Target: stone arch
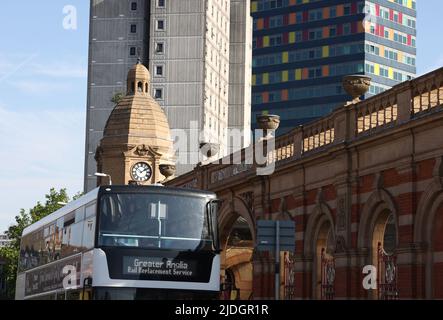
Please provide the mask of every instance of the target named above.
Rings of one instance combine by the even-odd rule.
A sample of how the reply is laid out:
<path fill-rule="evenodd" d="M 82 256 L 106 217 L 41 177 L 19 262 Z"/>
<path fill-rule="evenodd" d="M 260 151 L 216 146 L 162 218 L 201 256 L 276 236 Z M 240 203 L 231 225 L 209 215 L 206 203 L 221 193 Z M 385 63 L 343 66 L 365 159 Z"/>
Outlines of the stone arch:
<path fill-rule="evenodd" d="M 305 255 L 313 255 L 314 245 L 318 231 L 322 223 L 328 221 L 333 228 L 334 224 L 334 221 L 331 209 L 324 203 L 319 203 L 314 209 L 309 216 L 305 231 L 304 252 Z"/>
<path fill-rule="evenodd" d="M 364 206 L 361 214 L 357 238 L 358 249 L 367 252 L 366 261 L 362 261 L 362 263 L 378 266 L 379 253 L 378 249 L 380 244 L 384 249 L 386 232 L 393 231 L 395 236 L 391 254 L 395 253 L 395 249 L 398 245 L 398 212 L 394 201 L 391 195 L 384 189 L 378 189 L 371 194 Z M 369 299 L 377 299 L 379 292 L 377 287 L 377 290 L 372 290 L 367 292 Z M 393 223 L 393 229 L 387 229 L 388 225 L 392 226 Z"/>
<path fill-rule="evenodd" d="M 443 205 L 443 178 L 436 178 L 427 188 L 426 190 L 420 198 L 414 223 L 414 243 L 424 243 L 426 250 L 424 255 L 425 265 L 425 290 L 426 298 L 430 299 L 434 297 L 435 278 L 434 261 L 434 248 L 435 222 L 437 221 L 439 208 Z"/>
<path fill-rule="evenodd" d="M 240 298 L 247 299 L 252 292 L 252 279 L 253 269 L 251 260 L 256 236 L 255 225 L 255 220 L 250 209 L 244 200 L 239 197 L 235 196 L 229 199 L 225 199 L 221 208 L 218 220 L 221 248 L 222 249 L 221 256 L 221 281 L 225 284 L 226 277 L 230 272 L 233 276 L 236 286 L 240 291 Z M 241 224 L 245 225 L 245 220 L 248 227 L 252 241 L 249 240 L 245 242 L 241 241 L 237 244 L 235 240 L 235 235 L 232 239 L 230 236 L 238 225 L 238 220 L 242 220 Z"/>
<path fill-rule="evenodd" d="M 391 195 L 387 191 L 383 189 L 378 190 L 374 191 L 366 202 L 363 208 L 360 220 L 358 232 L 358 249 L 369 248 L 372 246 L 373 232 L 377 225 L 377 222 L 383 212 L 391 212 L 394 216 L 397 228 L 397 235 L 398 233 L 398 216 L 396 206 L 394 201 Z"/>
<path fill-rule="evenodd" d="M 139 93 L 143 93 L 144 89 L 143 86 L 143 82 L 141 81 L 139 81 L 137 85 L 137 92 Z"/>
<path fill-rule="evenodd" d="M 330 239 L 335 239 L 335 226 L 332 211 L 325 203 L 321 202 L 314 209 L 310 215 L 306 226 L 304 248 L 304 253 L 305 255 L 313 258 L 312 265 L 313 266 L 312 273 L 312 290 L 311 295 L 313 299 L 321 299 L 321 286 L 322 254 L 323 248 L 327 249 Z M 335 240 L 331 241 L 335 243 Z"/>
<path fill-rule="evenodd" d="M 231 200 L 226 199 L 223 204 L 219 212 L 218 223 L 219 227 L 220 239 L 220 243 L 223 245 L 227 240 L 230 230 L 235 222 L 239 217 L 243 217 L 247 222 L 251 232 L 254 243 L 256 238 L 255 225 L 255 220 L 247 205 L 244 200 L 238 197 L 233 197 L 233 199 Z"/>
<path fill-rule="evenodd" d="M 415 218 L 414 225 L 414 242 L 427 242 L 429 245 L 430 243 L 432 232 L 432 222 L 440 201 L 442 201 L 443 193 L 443 178 L 438 178 L 433 181 L 427 188 L 421 197 L 417 209 L 417 214 Z"/>

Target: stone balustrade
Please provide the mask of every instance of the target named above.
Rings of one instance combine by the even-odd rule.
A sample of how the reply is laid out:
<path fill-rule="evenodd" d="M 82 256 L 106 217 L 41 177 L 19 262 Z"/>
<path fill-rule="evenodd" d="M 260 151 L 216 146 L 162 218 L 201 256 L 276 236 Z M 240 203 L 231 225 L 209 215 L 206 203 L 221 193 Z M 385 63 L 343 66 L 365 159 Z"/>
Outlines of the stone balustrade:
<path fill-rule="evenodd" d="M 302 159 L 309 156 L 313 153 L 323 151 L 343 143 L 350 143 L 358 139 L 363 139 L 370 135 L 394 128 L 434 113 L 443 111 L 443 67 L 430 73 L 413 80 L 404 82 L 385 92 L 362 101 L 354 101 L 338 108 L 328 115 L 313 122 L 300 126 L 285 134 L 275 138 L 275 148 L 267 153 L 268 164 L 273 163 L 277 166 L 292 160 Z M 201 188 L 206 187 L 210 184 L 221 183 L 230 178 L 235 179 L 241 179 L 246 175 L 255 173 L 255 167 L 253 159 L 253 148 L 247 148 L 209 165 L 198 167 L 201 168 L 207 167 L 209 175 L 206 183 L 196 183 L 196 170 L 174 180 L 173 185 L 188 186 L 191 180 L 192 186 Z M 242 164 L 235 163 L 231 169 L 227 164 L 234 158 L 241 159 Z"/>

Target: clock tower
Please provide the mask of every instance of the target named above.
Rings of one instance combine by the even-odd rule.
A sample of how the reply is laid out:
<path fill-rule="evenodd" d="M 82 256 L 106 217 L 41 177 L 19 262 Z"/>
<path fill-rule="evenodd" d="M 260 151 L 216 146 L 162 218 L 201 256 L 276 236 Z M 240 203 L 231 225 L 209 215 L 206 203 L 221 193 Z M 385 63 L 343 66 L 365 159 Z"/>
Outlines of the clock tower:
<path fill-rule="evenodd" d="M 150 95 L 150 75 L 148 69 L 139 62 L 129 70 L 127 80 L 127 93 L 118 103 L 109 117 L 105 127 L 103 137 L 96 151 L 97 171 L 111 176 L 113 184 L 121 185 L 132 184 L 146 185 L 161 182 L 170 177 L 175 168 L 173 160 L 173 144 L 166 116 L 160 106 Z M 108 178 L 99 178 L 98 185 L 109 184 Z"/>

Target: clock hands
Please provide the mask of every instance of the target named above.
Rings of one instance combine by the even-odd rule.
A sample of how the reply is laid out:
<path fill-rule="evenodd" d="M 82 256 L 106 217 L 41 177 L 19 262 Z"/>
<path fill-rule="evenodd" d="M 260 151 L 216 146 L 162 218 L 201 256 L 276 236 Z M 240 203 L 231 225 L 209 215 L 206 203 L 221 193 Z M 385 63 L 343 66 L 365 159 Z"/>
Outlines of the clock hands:
<path fill-rule="evenodd" d="M 147 164 L 143 164 L 139 163 L 140 164 L 136 164 L 133 169 L 133 175 L 134 179 L 141 181 L 146 181 L 150 178 L 151 174 L 151 169 Z"/>

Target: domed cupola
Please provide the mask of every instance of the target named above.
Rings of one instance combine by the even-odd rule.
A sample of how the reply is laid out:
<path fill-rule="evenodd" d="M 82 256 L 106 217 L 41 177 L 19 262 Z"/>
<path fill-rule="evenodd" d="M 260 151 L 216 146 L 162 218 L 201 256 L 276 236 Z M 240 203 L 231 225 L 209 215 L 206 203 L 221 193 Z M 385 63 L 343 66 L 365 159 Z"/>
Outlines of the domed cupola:
<path fill-rule="evenodd" d="M 157 102 L 150 96 L 150 72 L 140 61 L 129 70 L 127 80 L 127 94 L 119 102 L 109 117 L 104 130 L 104 134 L 96 153 L 98 172 L 110 175 L 114 184 L 150 184 L 159 182 L 165 179 L 160 170 L 160 165 L 168 165 L 173 166 L 173 143 L 171 137 L 169 125 L 165 114 Z M 104 178 L 102 183 L 108 183 Z"/>

